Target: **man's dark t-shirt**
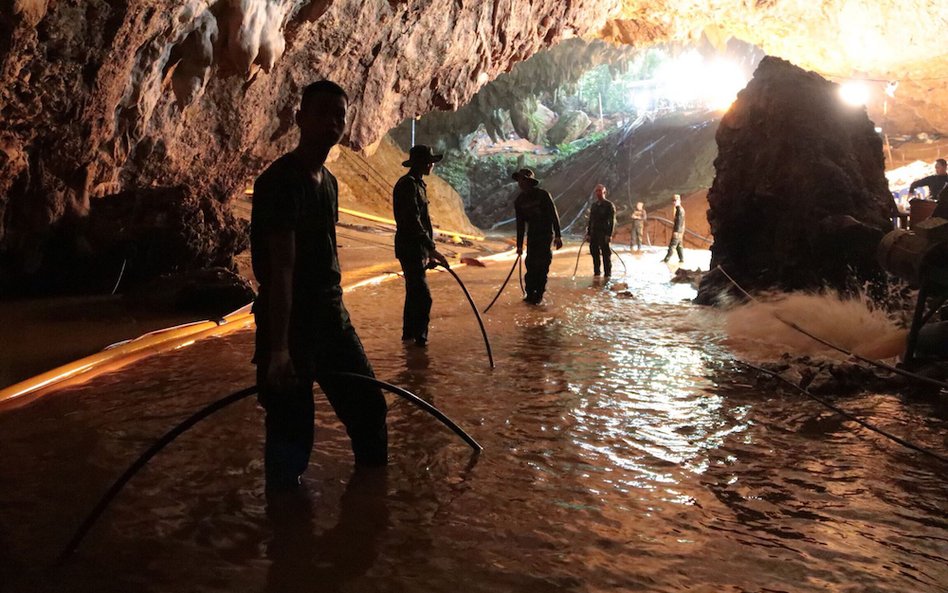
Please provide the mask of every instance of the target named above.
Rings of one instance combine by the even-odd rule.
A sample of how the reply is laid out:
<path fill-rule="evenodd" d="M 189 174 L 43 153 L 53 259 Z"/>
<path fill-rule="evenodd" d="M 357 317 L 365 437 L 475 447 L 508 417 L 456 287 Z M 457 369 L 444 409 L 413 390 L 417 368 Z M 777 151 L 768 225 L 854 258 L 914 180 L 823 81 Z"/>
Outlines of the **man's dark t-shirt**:
<path fill-rule="evenodd" d="M 525 232 L 527 236 L 528 247 L 550 249 L 550 244 L 554 236 L 561 237 L 560 226 L 557 210 L 551 196 L 547 191 L 535 187 L 521 192 L 515 200 L 516 223 L 517 229 L 517 246 L 522 246 Z"/>
<path fill-rule="evenodd" d="M 317 350 L 320 334 L 347 321 L 347 315 L 342 304 L 341 275 L 337 252 L 335 226 L 338 219 L 338 188 L 336 179 L 326 168 L 322 167 L 322 181 L 318 186 L 311 174 L 295 155 L 288 153 L 275 161 L 257 179 L 254 185 L 251 221 L 251 250 L 253 270 L 259 284 L 259 293 L 253 307 L 257 328 L 255 361 L 259 364 L 267 361 L 270 347 L 269 320 L 271 269 L 269 240 L 273 232 L 294 231 L 295 253 L 292 301 L 289 322 L 289 351 L 294 360 L 308 362 Z"/>
<path fill-rule="evenodd" d="M 396 224 L 396 232 L 394 240 L 396 257 L 410 259 L 423 259 L 436 248 L 433 238 L 433 227 L 430 219 L 426 189 L 426 185 L 423 180 L 407 174 L 398 180 L 393 190 L 393 207 Z"/>
<path fill-rule="evenodd" d="M 932 199 L 937 199 L 944 188 L 948 186 L 948 174 L 939 175 L 935 174 L 919 179 L 911 183 L 910 188 L 910 192 L 915 190 L 918 187 L 925 186 L 929 188 L 929 197 Z"/>
<path fill-rule="evenodd" d="M 608 237 L 612 235 L 614 231 L 615 217 L 615 206 L 611 201 L 604 199 L 598 200 L 591 205 L 587 230 L 587 234 L 593 237 Z"/>

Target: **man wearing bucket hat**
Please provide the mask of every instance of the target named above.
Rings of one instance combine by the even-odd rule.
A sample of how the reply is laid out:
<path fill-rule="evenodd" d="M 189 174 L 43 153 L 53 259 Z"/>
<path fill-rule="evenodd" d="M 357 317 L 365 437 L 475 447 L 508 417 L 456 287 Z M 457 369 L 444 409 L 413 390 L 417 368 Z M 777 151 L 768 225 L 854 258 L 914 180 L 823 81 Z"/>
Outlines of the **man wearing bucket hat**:
<path fill-rule="evenodd" d="M 562 243 L 559 219 L 555 205 L 549 192 L 538 187 L 539 183 L 531 169 L 521 169 L 512 174 L 512 178 L 517 181 L 521 191 L 515 200 L 515 205 L 517 232 L 517 253 L 522 255 L 524 234 L 527 238 L 527 255 L 525 259 L 526 271 L 525 278 L 526 302 L 533 304 L 540 304 L 545 291 L 549 267 L 552 260 L 551 242 L 558 249 L 562 247 Z"/>
<path fill-rule="evenodd" d="M 435 155 L 429 146 L 417 145 L 410 149 L 409 158 L 401 164 L 409 169 L 408 173 L 399 179 L 393 189 L 393 207 L 397 228 L 394 242 L 396 256 L 399 260 L 404 274 L 406 291 L 404 307 L 402 340 L 409 340 L 423 348 L 427 343 L 432 298 L 425 275 L 430 263 L 435 262 L 448 266 L 447 260 L 436 248 L 433 238 L 433 229 L 429 214 L 426 187 L 423 177 L 432 173 L 434 164 L 442 159 L 444 155 Z"/>

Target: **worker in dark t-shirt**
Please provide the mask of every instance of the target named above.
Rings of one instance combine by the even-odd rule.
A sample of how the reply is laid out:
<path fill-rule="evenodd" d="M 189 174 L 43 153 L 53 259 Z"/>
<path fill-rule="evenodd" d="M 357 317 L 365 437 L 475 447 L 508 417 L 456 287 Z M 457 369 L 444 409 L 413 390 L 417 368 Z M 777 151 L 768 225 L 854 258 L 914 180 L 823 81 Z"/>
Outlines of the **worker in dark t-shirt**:
<path fill-rule="evenodd" d="M 386 404 L 381 391 L 326 374 L 333 371 L 375 376 L 343 303 L 335 230 L 338 214 L 338 189 L 335 177 L 323 166 L 330 149 L 341 140 L 347 121 L 348 96 L 338 85 L 329 81 L 320 81 L 305 87 L 296 120 L 301 136 L 297 147 L 272 163 L 255 181 L 251 221 L 251 252 L 254 273 L 260 285 L 253 309 L 257 327 L 255 357 L 260 401 L 266 411 L 265 473 L 268 490 L 296 488 L 309 460 L 314 438 L 313 381 L 318 382 L 350 437 L 357 466 L 378 466 L 387 464 Z"/>
<path fill-rule="evenodd" d="M 586 232 L 586 240 L 588 241 L 594 267 L 594 276 L 600 276 L 600 258 L 602 263 L 602 270 L 606 278 L 611 277 L 611 240 L 615 224 L 615 205 L 606 198 L 607 191 L 604 185 L 598 184 L 595 189 L 596 201 L 591 205 Z"/>
<path fill-rule="evenodd" d="M 409 159 L 401 164 L 410 170 L 397 181 L 393 189 L 393 207 L 397 228 L 394 241 L 396 255 L 402 267 L 406 289 L 403 313 L 403 324 L 402 341 L 411 341 L 418 346 L 424 347 L 427 343 L 432 297 L 425 277 L 426 269 L 434 262 L 448 267 L 448 261 L 436 248 L 433 238 L 433 227 L 429 216 L 427 190 L 423 177 L 431 174 L 434 164 L 442 159 L 444 155 L 434 155 L 428 146 L 418 145 L 410 148 Z"/>
<path fill-rule="evenodd" d="M 551 196 L 548 192 L 537 187 L 539 183 L 531 169 L 521 169 L 513 174 L 513 179 L 517 181 L 521 191 L 515 200 L 517 236 L 517 253 L 522 254 L 525 234 L 527 239 L 527 255 L 525 259 L 526 272 L 524 280 L 527 294 L 524 300 L 532 304 L 539 304 L 542 300 L 546 286 L 548 273 L 552 258 L 551 241 L 558 250 L 562 245 L 559 217 Z"/>
<path fill-rule="evenodd" d="M 935 174 L 917 180 L 912 182 L 909 188 L 910 195 L 918 187 L 924 186 L 929 188 L 929 195 L 930 199 L 938 199 L 943 189 L 948 186 L 948 164 L 945 159 L 940 158 L 935 161 Z"/>

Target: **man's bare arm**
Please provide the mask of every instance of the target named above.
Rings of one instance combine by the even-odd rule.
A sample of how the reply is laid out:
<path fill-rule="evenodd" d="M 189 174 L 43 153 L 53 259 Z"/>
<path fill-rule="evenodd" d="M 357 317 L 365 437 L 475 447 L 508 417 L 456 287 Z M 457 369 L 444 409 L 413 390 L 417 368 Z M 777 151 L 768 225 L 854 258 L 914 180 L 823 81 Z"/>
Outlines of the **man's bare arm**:
<path fill-rule="evenodd" d="M 270 325 L 270 362 L 267 375 L 268 382 L 276 388 L 289 386 L 295 378 L 288 350 L 289 325 L 293 294 L 293 273 L 295 261 L 295 233 L 291 231 L 276 231 L 271 234 L 269 242 L 269 255 L 271 272 L 270 283 L 269 319 Z"/>

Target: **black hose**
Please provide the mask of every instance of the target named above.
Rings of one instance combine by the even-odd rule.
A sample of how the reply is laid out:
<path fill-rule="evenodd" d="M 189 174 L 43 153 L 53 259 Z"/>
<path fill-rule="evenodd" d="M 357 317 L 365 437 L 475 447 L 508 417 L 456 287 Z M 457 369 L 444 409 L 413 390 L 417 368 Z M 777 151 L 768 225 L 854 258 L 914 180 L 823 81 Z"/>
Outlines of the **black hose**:
<path fill-rule="evenodd" d="M 584 237 L 579 247 L 572 277 L 574 279 L 578 270 L 578 266 L 580 259 L 582 248 L 586 242 L 586 238 Z"/>
<path fill-rule="evenodd" d="M 489 360 L 490 368 L 495 368 L 491 345 L 482 319 L 474 301 L 465 285 L 458 275 L 447 265 L 439 264 L 455 279 L 466 297 L 473 311 L 479 325 L 483 337 Z"/>
<path fill-rule="evenodd" d="M 628 276 L 628 270 L 626 265 L 621 257 L 610 245 L 610 249 L 612 253 L 618 260 L 622 265 L 624 269 L 624 274 Z"/>
<path fill-rule="evenodd" d="M 526 297 L 526 291 L 524 285 L 523 276 L 523 272 L 522 268 L 523 266 L 523 262 L 520 258 L 517 265 L 518 269 L 518 275 L 519 283 L 522 295 L 522 297 Z"/>
<path fill-rule="evenodd" d="M 483 311 L 484 314 L 486 314 L 496 302 L 499 298 L 508 283 L 522 256 L 518 253 L 517 257 L 506 278 L 495 296 Z"/>
<path fill-rule="evenodd" d="M 238 391 L 211 403 L 189 417 L 166 433 L 140 456 L 135 461 L 110 487 L 85 519 L 58 557 L 58 563 L 63 563 L 74 552 L 108 506 L 124 487 L 150 460 L 179 436 L 205 418 L 226 407 L 257 393 L 258 387 L 254 385 Z M 481 445 L 434 406 L 408 391 L 372 377 L 346 372 L 331 372 L 326 375 L 343 377 L 373 384 L 403 398 L 436 418 L 461 438 L 478 454 L 484 449 Z"/>

